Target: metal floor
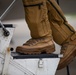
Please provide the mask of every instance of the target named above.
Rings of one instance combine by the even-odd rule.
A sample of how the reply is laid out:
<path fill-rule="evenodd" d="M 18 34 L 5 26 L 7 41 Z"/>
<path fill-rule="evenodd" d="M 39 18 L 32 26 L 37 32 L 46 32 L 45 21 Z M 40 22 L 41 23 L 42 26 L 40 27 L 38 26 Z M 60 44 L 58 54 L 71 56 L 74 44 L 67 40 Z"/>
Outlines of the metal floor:
<path fill-rule="evenodd" d="M 24 19 L 24 13 L 21 0 L 17 0 L 13 7 L 12 8 L 5 17 L 2 21 L 3 21 L 3 23 L 9 24 L 10 23 L 15 25 L 16 26 L 13 37 L 12 38 L 11 45 L 10 46 L 14 47 L 14 49 L 19 45 L 21 45 L 30 38 L 30 32 Z M 62 8 L 69 23 L 76 29 L 76 16 L 75 12 L 76 14 L 76 9 L 72 9 L 75 7 L 76 7 L 75 5 L 76 1 L 76 0 L 71 1 L 73 0 L 69 0 L 65 1 L 67 0 L 62 0 L 61 2 L 60 0 L 60 5 Z M 76 60 L 75 60 L 68 66 L 70 67 L 70 71 L 71 75 L 76 75 Z M 59 71 L 57 71 L 56 75 L 67 75 L 66 72 L 66 68 L 63 69 Z M 56 53 L 59 53 L 60 46 L 58 45 L 56 45 L 56 50 L 57 48 Z M 2 8 L 3 7 L 5 6 L 3 6 L 1 8 L 0 6 L 1 10 L 0 8 L 1 13 L 0 11 L 0 16 L 1 14 L 4 10 L 2 11 L 1 12 Z M 3 3 L 5 4 L 4 5 L 7 5 L 5 3 L 8 3 L 9 1 L 10 0 L 6 0 L 8 1 Z M 69 6 L 72 5 L 74 6 Z"/>

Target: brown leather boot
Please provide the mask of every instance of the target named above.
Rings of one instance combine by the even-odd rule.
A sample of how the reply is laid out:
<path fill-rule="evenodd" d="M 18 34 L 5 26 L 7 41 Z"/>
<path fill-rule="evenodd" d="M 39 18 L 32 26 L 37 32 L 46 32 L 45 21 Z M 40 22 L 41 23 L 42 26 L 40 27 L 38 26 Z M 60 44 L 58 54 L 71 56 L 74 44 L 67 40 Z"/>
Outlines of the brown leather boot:
<path fill-rule="evenodd" d="M 69 64 L 70 64 L 73 59 L 75 58 L 76 54 L 76 35 L 74 35 L 70 38 L 71 39 L 67 41 L 62 45 L 61 50 L 61 54 L 63 54 L 63 58 L 61 58 L 58 68 L 58 70 L 59 70 L 65 67 Z M 74 37 L 73 38 L 73 36 L 74 36 Z"/>
<path fill-rule="evenodd" d="M 19 46 L 16 48 L 16 52 L 17 52 L 25 54 L 36 54 L 47 53 L 51 53 L 55 51 L 55 47 L 53 41 L 52 42 L 51 37 L 45 38 L 47 37 L 42 37 L 44 38 L 32 39 L 28 40 L 23 46 Z"/>

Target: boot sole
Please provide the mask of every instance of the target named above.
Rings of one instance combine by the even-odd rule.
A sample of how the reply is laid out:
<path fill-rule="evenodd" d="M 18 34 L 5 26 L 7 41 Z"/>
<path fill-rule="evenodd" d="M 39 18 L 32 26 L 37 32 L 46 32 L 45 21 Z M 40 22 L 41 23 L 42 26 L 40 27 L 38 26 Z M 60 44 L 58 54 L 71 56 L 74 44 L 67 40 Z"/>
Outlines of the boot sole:
<path fill-rule="evenodd" d="M 63 62 L 60 63 L 57 70 L 59 70 L 67 66 L 72 62 L 76 55 L 76 48 L 72 50 L 71 49 L 71 53 L 70 51 L 67 56 L 64 56 L 68 58 L 65 58 Z"/>
<path fill-rule="evenodd" d="M 55 51 L 55 47 L 54 46 L 50 47 L 52 46 L 48 46 L 43 48 L 37 48 L 39 49 L 35 48 L 26 50 L 18 47 L 16 51 L 17 52 L 25 54 L 46 54 L 44 53 L 49 54 Z"/>

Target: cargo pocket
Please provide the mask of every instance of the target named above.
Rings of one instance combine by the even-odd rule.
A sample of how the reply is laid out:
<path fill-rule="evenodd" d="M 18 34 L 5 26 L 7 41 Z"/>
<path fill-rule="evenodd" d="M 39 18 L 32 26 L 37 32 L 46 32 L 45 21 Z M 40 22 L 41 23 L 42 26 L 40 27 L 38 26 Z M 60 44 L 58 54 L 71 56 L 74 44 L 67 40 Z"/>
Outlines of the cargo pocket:
<path fill-rule="evenodd" d="M 26 2 L 24 2 L 25 12 L 25 16 L 28 21 L 32 23 L 33 22 L 38 22 L 40 20 L 41 12 L 41 8 L 43 4 L 43 2 L 41 1 L 36 0 L 38 1 L 35 0 L 29 0 L 31 1 L 27 0 L 23 0 Z"/>
<path fill-rule="evenodd" d="M 25 13 L 25 18 L 29 28 L 31 32 L 32 38 L 33 36 L 36 37 L 40 37 L 44 36 L 50 32 L 47 31 L 51 31 L 48 29 L 50 29 L 50 25 L 48 21 L 47 13 L 46 0 L 24 0 L 23 3 L 24 1 Z"/>

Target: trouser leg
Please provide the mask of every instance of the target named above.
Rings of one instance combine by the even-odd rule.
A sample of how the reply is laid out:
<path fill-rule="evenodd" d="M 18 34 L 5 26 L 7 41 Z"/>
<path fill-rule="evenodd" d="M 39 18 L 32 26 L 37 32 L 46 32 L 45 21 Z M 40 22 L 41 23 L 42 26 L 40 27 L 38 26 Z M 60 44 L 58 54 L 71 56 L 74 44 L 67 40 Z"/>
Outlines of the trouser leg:
<path fill-rule="evenodd" d="M 63 12 L 62 11 L 58 5 L 55 0 L 47 0 L 47 5 L 49 18 L 50 24 L 52 29 L 53 37 L 56 43 L 60 44 L 61 46 L 61 54 L 63 54 L 63 59 L 62 57 L 59 63 L 58 68 L 59 69 L 61 69 L 65 67 L 69 64 L 70 64 L 73 59 L 75 58 L 76 54 L 76 33 L 73 27 L 69 24 L 64 16 Z"/>
<path fill-rule="evenodd" d="M 24 7 L 25 13 L 25 18 L 27 23 L 30 30 L 31 36 L 33 38 L 39 38 L 45 36 L 51 36 L 52 34 L 52 32 L 50 26 L 50 22 L 49 24 L 47 13 L 46 0 L 23 0 Z"/>
<path fill-rule="evenodd" d="M 49 21 L 48 22 L 47 8 L 46 4 L 46 0 L 23 0 L 24 7 L 25 11 L 25 18 L 31 33 L 31 37 L 33 37 L 27 41 L 27 42 L 22 45 L 24 46 L 19 46 L 16 48 L 16 52 L 27 54 L 36 54 L 47 53 L 51 53 L 55 51 L 55 46 L 52 39 L 52 34 Z"/>
<path fill-rule="evenodd" d="M 61 9 L 55 0 L 47 0 L 47 2 L 48 14 L 51 27 L 52 28 L 53 38 L 55 42 L 61 45 L 63 43 L 70 37 L 75 33 L 75 31 L 73 27 L 68 23 Z M 75 37 L 74 36 L 74 38 L 75 38 Z"/>

